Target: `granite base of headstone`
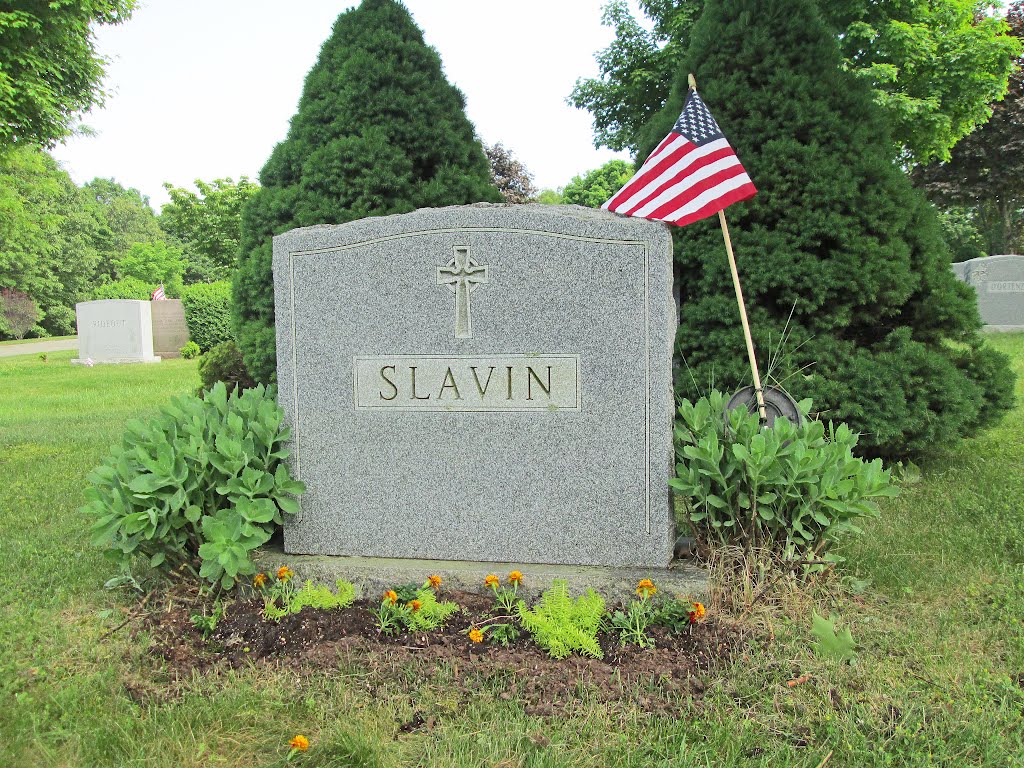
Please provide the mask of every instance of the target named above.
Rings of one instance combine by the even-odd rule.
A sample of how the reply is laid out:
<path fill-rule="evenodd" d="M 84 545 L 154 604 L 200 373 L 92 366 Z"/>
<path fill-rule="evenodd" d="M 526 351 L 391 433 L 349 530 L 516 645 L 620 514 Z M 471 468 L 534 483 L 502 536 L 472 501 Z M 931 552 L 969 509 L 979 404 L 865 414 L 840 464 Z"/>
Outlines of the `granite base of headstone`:
<path fill-rule="evenodd" d="M 1024 331 L 1024 255 L 994 255 L 952 264 L 952 268 L 959 278 L 977 290 L 979 313 L 987 331 Z"/>
<path fill-rule="evenodd" d="M 153 348 L 154 354 L 162 358 L 179 358 L 181 349 L 190 339 L 186 323 L 182 301 L 178 299 L 166 299 L 151 302 L 152 325 L 153 331 Z"/>
<path fill-rule="evenodd" d="M 291 469 L 306 485 L 299 514 L 285 524 L 284 552 L 290 555 L 325 555 L 398 560 L 648 568 L 668 567 L 676 537 L 668 481 L 673 468 L 671 363 L 676 321 L 672 291 L 672 241 L 665 225 L 574 206 L 482 205 L 446 208 L 294 230 L 273 239 L 279 400 L 293 428 Z"/>
<path fill-rule="evenodd" d="M 76 304 L 76 310 L 79 357 L 71 360 L 72 364 L 90 365 L 95 364 L 149 363 L 160 362 L 161 357 L 154 355 L 151 302 L 132 300 L 100 300 Z"/>

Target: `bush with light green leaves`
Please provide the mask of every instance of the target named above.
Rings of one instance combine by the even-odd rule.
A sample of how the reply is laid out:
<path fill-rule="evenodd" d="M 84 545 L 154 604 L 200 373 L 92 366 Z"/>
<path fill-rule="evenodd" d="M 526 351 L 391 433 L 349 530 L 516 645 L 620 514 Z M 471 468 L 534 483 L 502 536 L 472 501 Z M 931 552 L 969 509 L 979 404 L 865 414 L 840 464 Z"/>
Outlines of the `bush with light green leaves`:
<path fill-rule="evenodd" d="M 107 549 L 107 555 L 126 569 L 139 557 L 155 568 L 183 571 L 230 589 L 240 577 L 255 573 L 251 552 L 268 541 L 285 516 L 298 511 L 296 496 L 304 491 L 304 484 L 292 478 L 284 461 L 289 452 L 284 446 L 291 434 L 272 390 L 262 386 L 229 394 L 223 383 L 218 383 L 203 396 L 177 396 L 150 422 L 130 421 L 119 447 L 89 475 L 85 510 L 96 519 L 92 527 L 94 543 Z"/>
<path fill-rule="evenodd" d="M 720 545 L 737 545 L 747 549 L 766 548 L 787 560 L 839 561 L 828 549 L 844 533 L 859 533 L 858 523 L 864 518 L 878 515 L 876 499 L 898 494 L 879 458 L 868 463 L 852 454 L 859 437 L 844 424 L 836 426 L 805 418 L 800 426 L 780 418 L 770 427 L 762 427 L 757 414 L 742 408 L 726 411 L 727 396 L 716 390 L 694 402 L 682 400 L 675 429 L 676 477 L 668 481 L 685 503 L 700 550 L 707 552 Z M 807 399 L 798 405 L 805 416 L 810 412 L 811 402 Z"/>

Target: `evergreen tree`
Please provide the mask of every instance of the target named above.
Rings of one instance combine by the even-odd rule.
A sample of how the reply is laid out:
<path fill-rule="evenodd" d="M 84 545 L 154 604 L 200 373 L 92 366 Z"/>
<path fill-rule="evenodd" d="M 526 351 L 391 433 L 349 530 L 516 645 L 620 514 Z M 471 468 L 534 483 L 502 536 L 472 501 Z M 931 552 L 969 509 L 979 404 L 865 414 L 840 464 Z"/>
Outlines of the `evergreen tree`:
<path fill-rule="evenodd" d="M 983 346 L 973 289 L 955 279 L 934 211 L 898 168 L 884 118 L 865 83 L 843 69 L 840 49 L 811 0 L 780 0 L 769 5 L 752 0 L 708 0 L 665 109 L 644 128 L 647 152 L 668 132 L 683 106 L 687 72 L 694 72 L 701 93 L 761 192 L 754 199 L 729 208 L 728 216 L 762 369 L 771 368 L 768 383 L 781 381 L 796 398 L 811 397 L 825 419 L 845 421 L 863 434 L 862 445 L 869 454 L 892 457 L 920 454 L 993 421 L 1010 405 L 1013 381 L 1006 358 Z M 677 384 L 688 397 L 712 382 L 720 388 L 739 386 L 750 379 L 718 218 L 711 218 L 674 231 L 682 302 L 677 348 L 693 376 L 680 361 Z"/>
<path fill-rule="evenodd" d="M 308 77 L 286 139 L 276 147 L 260 174 L 261 187 L 247 203 L 243 212 L 240 263 L 234 279 L 234 307 L 237 338 L 250 371 L 259 381 L 272 381 L 276 366 L 272 273 L 272 236 L 293 228 L 317 224 L 337 224 L 369 216 L 407 212 L 420 208 L 503 200 L 491 182 L 489 164 L 464 112 L 465 97 L 444 78 L 438 53 L 427 45 L 405 7 L 395 0 L 365 0 L 356 8 L 341 14 Z"/>

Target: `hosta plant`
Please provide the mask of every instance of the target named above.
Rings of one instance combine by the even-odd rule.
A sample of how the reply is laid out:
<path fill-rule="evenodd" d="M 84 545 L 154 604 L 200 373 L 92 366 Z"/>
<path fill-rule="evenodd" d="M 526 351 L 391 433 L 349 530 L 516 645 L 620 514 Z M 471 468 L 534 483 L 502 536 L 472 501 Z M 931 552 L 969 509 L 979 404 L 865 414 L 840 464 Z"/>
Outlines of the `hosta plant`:
<path fill-rule="evenodd" d="M 219 382 L 203 396 L 177 396 L 148 422 L 130 421 L 121 442 L 106 460 L 89 475 L 85 510 L 95 518 L 92 530 L 94 543 L 107 549 L 107 554 L 126 569 L 135 558 L 143 558 L 154 568 L 181 569 L 230 589 L 238 578 L 255 573 L 250 553 L 268 540 L 283 520 L 283 515 L 298 511 L 296 496 L 304 491 L 304 484 L 293 479 L 282 460 L 289 454 L 284 445 L 291 435 L 271 389 L 261 387 L 229 394 L 224 384 Z"/>
<path fill-rule="evenodd" d="M 786 560 L 837 560 L 828 550 L 841 534 L 859 532 L 858 524 L 863 518 L 877 515 L 876 499 L 898 494 L 880 460 L 867 462 L 852 454 L 859 437 L 844 424 L 835 426 L 806 418 L 799 426 L 778 418 L 771 428 L 761 426 L 757 415 L 740 408 L 726 412 L 726 396 L 716 391 L 694 403 L 684 399 L 679 408 L 675 431 L 676 477 L 669 482 L 686 504 L 688 515 L 699 545 L 706 551 L 715 546 L 732 544 L 747 548 L 769 548 Z M 799 404 L 805 415 L 810 411 L 810 400 Z"/>

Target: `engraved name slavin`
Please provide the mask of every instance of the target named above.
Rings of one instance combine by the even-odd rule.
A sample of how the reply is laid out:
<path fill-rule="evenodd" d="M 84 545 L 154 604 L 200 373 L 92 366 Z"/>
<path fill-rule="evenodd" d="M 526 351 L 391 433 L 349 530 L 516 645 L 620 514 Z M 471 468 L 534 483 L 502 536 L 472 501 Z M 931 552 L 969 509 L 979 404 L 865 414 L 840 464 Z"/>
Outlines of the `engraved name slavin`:
<path fill-rule="evenodd" d="M 434 356 L 396 355 L 354 358 L 354 396 L 356 409 L 382 409 L 428 411 L 547 411 L 580 409 L 579 357 L 572 355 Z"/>

